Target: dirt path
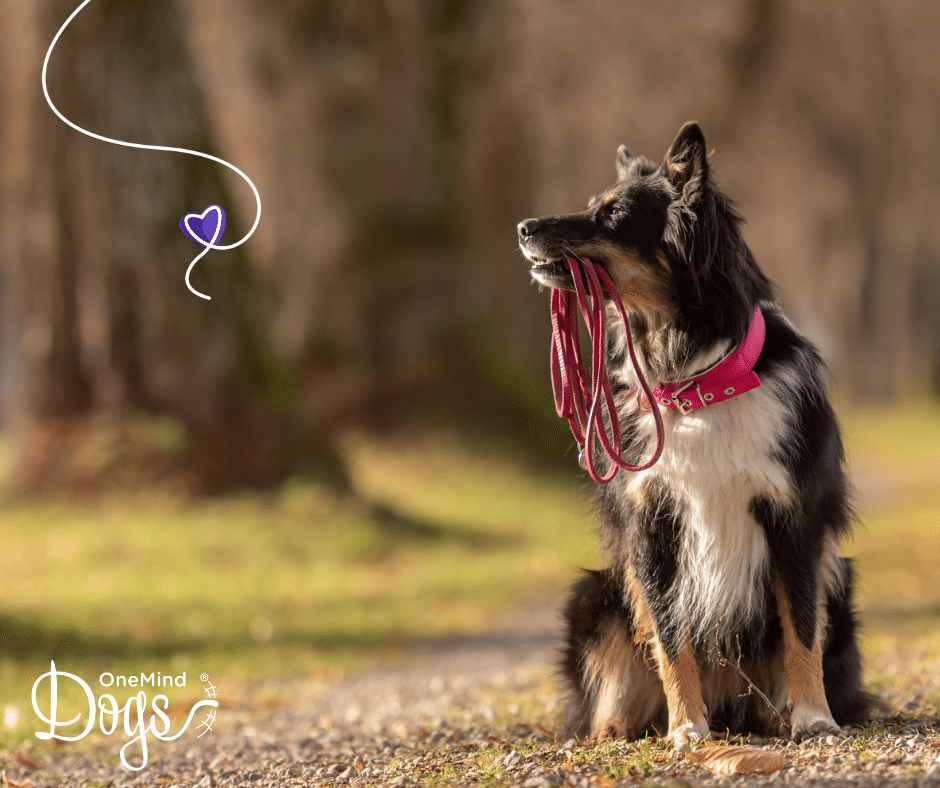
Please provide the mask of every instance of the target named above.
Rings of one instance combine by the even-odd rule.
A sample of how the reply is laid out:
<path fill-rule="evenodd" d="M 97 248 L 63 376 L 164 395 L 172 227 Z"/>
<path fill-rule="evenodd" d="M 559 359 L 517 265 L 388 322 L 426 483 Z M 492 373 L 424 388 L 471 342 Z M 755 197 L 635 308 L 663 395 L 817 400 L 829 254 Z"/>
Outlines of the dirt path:
<path fill-rule="evenodd" d="M 415 648 L 404 664 L 386 666 L 338 681 L 276 682 L 266 689 L 291 700 L 268 710 L 228 704 L 220 709 L 218 723 L 209 734 L 197 739 L 191 730 L 175 743 L 150 742 L 148 766 L 141 772 L 130 772 L 117 761 L 118 737 L 102 741 L 96 751 L 65 744 L 36 763 L 7 753 L 6 785 L 61 786 L 180 786 L 425 785 L 606 786 L 639 784 L 677 787 L 695 785 L 855 785 L 940 786 L 938 718 L 914 708 L 841 739 L 815 740 L 799 747 L 779 739 L 751 743 L 784 754 L 792 765 L 772 775 L 716 778 L 702 766 L 675 761 L 663 745 L 615 742 L 593 749 L 554 739 L 550 730 L 562 700 L 552 678 L 559 630 L 556 604 L 510 618 L 492 631 L 479 636 L 428 641 Z"/>
<path fill-rule="evenodd" d="M 59 746 L 52 754 L 6 753 L 2 788 L 8 785 L 113 787 L 134 786 L 239 786 L 508 785 L 525 787 L 645 785 L 677 788 L 702 785 L 940 786 L 940 720 L 937 707 L 920 700 L 940 692 L 940 664 L 904 663 L 892 655 L 882 655 L 877 674 L 908 677 L 907 697 L 885 698 L 887 709 L 866 728 L 846 731 L 846 736 L 813 740 L 800 746 L 782 740 L 752 741 L 751 745 L 786 756 L 789 767 L 770 775 L 716 777 L 702 766 L 674 759 L 666 747 L 655 741 L 644 743 L 611 742 L 596 748 L 556 739 L 552 731 L 564 700 L 553 673 L 560 642 L 560 600 L 510 617 L 481 635 L 428 640 L 413 646 L 398 662 L 340 679 L 268 682 L 259 696 L 284 698 L 278 704 L 225 700 L 212 731 L 198 739 L 192 729 L 176 742 L 150 741 L 147 767 L 138 773 L 128 770 L 118 761 L 119 737 Z M 868 482 L 859 486 L 868 506 L 893 491 Z"/>

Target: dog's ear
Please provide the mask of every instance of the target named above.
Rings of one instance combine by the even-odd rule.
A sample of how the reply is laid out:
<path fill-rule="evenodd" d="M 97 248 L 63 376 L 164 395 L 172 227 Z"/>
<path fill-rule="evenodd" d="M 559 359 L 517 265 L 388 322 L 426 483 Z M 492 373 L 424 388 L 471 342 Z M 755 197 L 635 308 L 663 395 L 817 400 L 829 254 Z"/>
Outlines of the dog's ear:
<path fill-rule="evenodd" d="M 618 183 L 626 180 L 631 176 L 635 168 L 636 158 L 628 150 L 625 145 L 620 145 L 617 151 L 616 161 L 615 164 Z"/>
<path fill-rule="evenodd" d="M 687 123 L 682 127 L 667 154 L 662 168 L 666 176 L 677 190 L 687 204 L 692 205 L 697 201 L 708 178 L 708 166 L 704 135 L 697 123 L 693 121 Z"/>

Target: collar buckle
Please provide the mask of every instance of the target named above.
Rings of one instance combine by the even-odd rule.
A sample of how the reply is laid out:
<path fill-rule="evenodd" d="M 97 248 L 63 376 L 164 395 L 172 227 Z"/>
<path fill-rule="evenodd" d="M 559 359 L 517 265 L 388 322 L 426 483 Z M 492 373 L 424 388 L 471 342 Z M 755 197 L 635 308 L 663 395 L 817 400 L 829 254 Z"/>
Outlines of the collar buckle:
<path fill-rule="evenodd" d="M 679 399 L 681 394 L 694 385 L 698 386 L 693 379 L 689 379 L 684 385 L 672 392 L 671 397 L 673 403 L 675 407 L 682 415 L 686 415 L 690 411 L 694 409 L 693 403 L 688 399 Z"/>

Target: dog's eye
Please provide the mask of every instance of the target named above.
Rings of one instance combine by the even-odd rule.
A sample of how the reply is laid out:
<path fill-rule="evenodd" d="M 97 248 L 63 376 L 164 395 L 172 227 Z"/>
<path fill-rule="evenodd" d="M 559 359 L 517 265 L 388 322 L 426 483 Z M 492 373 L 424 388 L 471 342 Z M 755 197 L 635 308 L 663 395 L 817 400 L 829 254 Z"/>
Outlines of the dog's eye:
<path fill-rule="evenodd" d="M 619 206 L 615 205 L 610 205 L 606 207 L 606 215 L 614 217 L 619 216 L 623 214 L 623 210 Z"/>

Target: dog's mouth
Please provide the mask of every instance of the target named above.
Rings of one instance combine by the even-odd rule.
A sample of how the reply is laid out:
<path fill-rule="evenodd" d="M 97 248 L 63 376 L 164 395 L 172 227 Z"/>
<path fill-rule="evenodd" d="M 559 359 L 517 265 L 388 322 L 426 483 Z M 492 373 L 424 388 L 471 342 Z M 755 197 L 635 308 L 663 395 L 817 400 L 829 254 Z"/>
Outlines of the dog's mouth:
<path fill-rule="evenodd" d="M 525 255 L 530 264 L 530 275 L 541 286 L 569 290 L 573 290 L 574 286 L 568 261 L 570 258 L 579 259 L 572 254 L 566 257 L 552 258 L 542 257 L 524 251 Z"/>
<path fill-rule="evenodd" d="M 530 264 L 530 270 L 533 275 L 547 275 L 564 276 L 569 274 L 567 258 L 548 259 L 539 257 L 528 256 Z"/>

